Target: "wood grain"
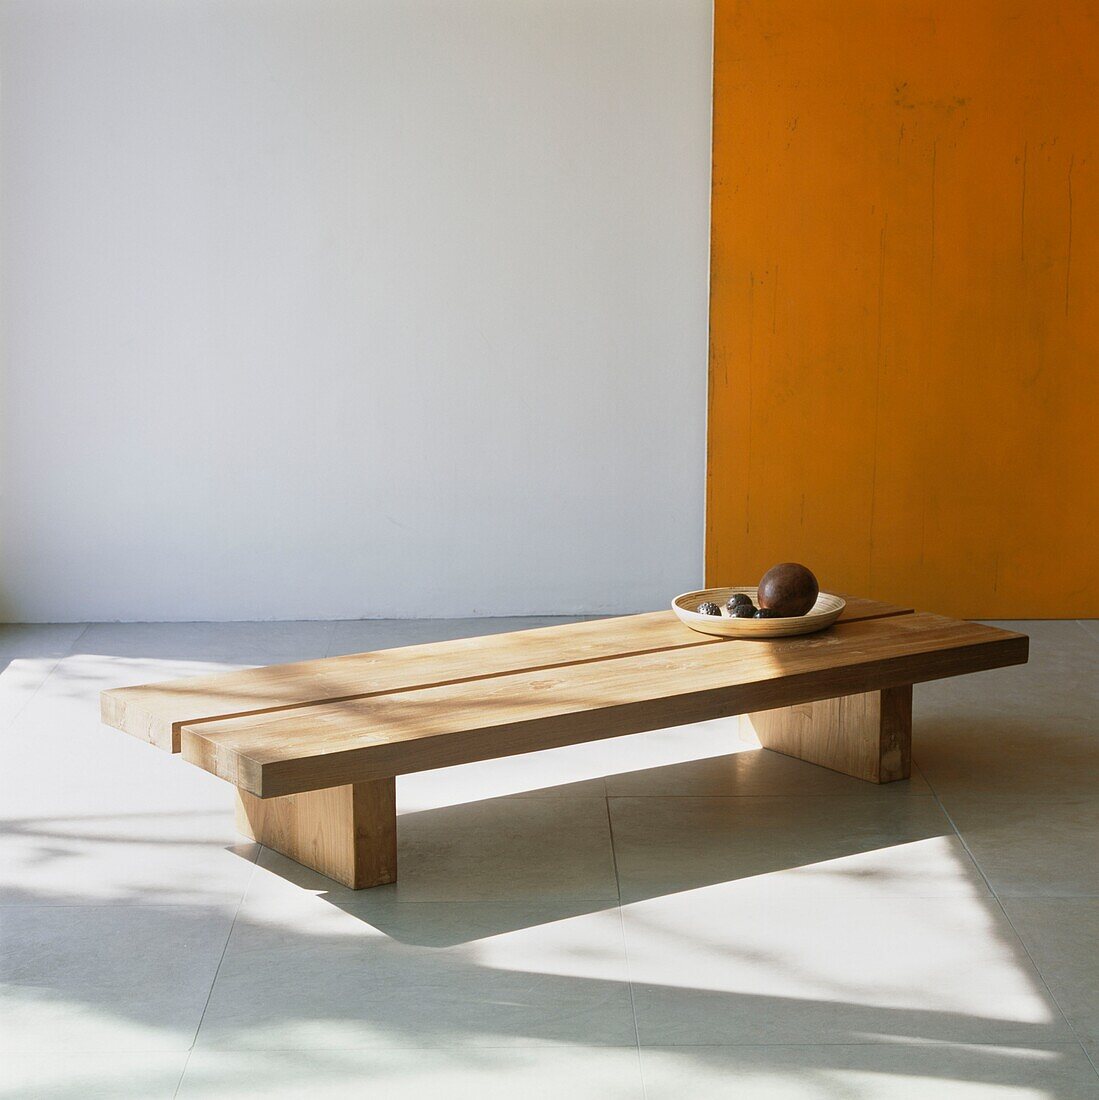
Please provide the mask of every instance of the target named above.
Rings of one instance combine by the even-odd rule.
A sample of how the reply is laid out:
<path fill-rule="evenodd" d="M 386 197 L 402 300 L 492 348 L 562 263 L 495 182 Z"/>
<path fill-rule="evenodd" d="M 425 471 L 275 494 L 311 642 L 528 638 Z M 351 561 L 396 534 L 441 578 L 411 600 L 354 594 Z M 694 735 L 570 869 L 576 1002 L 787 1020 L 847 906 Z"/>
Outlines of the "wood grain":
<path fill-rule="evenodd" d="M 183 757 L 260 797 L 270 797 L 716 718 L 878 690 L 1027 661 L 1028 639 L 1024 635 L 923 613 L 847 623 L 815 635 L 769 642 L 732 640 L 391 693 L 290 712 L 240 717 L 182 727 Z"/>
<path fill-rule="evenodd" d="M 247 836 L 351 888 L 362 889 L 397 881 L 395 779 L 387 778 L 262 800 L 243 790 L 237 789 L 237 828 Z"/>
<path fill-rule="evenodd" d="M 741 715 L 741 726 L 756 736 L 763 747 L 871 782 L 884 783 L 909 778 L 911 766 L 911 723 L 912 685 L 905 685 L 884 690 L 820 700 L 772 710 Z"/>
<path fill-rule="evenodd" d="M 166 750 L 179 752 L 182 725 L 363 697 L 466 680 L 652 652 L 718 643 L 722 639 L 705 637 L 682 625 L 670 610 L 644 614 L 405 647 L 108 690 L 101 693 L 101 721 Z M 849 597 L 842 623 L 909 613 L 906 607 Z"/>

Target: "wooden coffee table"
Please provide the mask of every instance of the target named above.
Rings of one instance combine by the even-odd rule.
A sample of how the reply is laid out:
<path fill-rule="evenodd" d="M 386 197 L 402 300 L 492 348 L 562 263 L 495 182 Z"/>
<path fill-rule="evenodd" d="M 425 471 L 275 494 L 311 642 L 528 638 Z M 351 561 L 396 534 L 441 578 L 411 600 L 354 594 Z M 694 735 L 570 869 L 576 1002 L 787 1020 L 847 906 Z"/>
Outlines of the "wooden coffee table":
<path fill-rule="evenodd" d="M 721 639 L 693 632 L 667 611 L 358 654 L 106 691 L 101 694 L 102 721 L 210 771 L 236 786 L 239 828 L 252 838 L 356 890 L 396 881 L 395 780 L 397 775 L 741 714 L 765 747 L 872 782 L 903 780 L 910 774 L 912 684 L 1027 661 L 1027 636 L 850 596 L 844 614 L 834 626 L 818 634 L 770 641 Z"/>

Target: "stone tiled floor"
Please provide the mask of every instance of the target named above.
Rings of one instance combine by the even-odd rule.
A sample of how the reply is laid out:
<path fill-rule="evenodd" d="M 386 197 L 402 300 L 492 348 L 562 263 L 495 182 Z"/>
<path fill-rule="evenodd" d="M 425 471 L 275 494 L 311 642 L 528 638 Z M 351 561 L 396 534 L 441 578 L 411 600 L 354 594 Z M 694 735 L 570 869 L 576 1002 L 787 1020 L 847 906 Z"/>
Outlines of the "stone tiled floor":
<path fill-rule="evenodd" d="M 234 833 L 230 792 L 219 780 L 98 724 L 97 691 L 108 686 L 535 625 L 535 619 L 399 622 L 66 625 L 0 627 L 0 955 L 0 1098 L 466 1097 L 1063 1098 L 1099 1096 L 1099 745 L 1099 633 L 1090 622 L 1013 623 L 1033 636 L 1031 665 L 916 688 L 915 777 L 880 789 L 742 743 L 735 721 L 715 722 L 400 779 L 400 884 L 354 894 Z"/>

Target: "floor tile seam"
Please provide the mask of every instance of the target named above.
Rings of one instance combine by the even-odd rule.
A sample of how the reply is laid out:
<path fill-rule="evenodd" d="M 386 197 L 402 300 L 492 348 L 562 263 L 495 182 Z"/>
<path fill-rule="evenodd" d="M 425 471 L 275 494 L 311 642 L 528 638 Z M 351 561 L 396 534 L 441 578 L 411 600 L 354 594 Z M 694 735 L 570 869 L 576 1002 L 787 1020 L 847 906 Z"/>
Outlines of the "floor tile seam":
<path fill-rule="evenodd" d="M 128 911 L 137 910 L 183 910 L 190 909 L 208 912 L 211 905 L 219 904 L 218 899 L 211 899 L 208 904 L 190 901 L 172 902 L 98 902 L 100 901 L 51 903 L 45 902 L 0 902 L 0 910 L 15 910 L 42 909 L 46 910 L 95 909 Z M 231 902 L 234 895 L 230 895 L 221 900 Z"/>
<path fill-rule="evenodd" d="M 341 620 L 328 620 L 327 641 L 324 653 L 321 659 L 327 659 L 332 656 L 331 651 L 335 641 L 335 625 Z"/>
<path fill-rule="evenodd" d="M 1052 1004 L 1060 1015 L 1062 1020 L 1075 1039 L 1082 1044 L 1082 1038 L 1062 1006 L 1045 975 L 1018 930 L 1000 897 L 946 808 L 939 799 L 940 807 L 970 859 L 985 882 L 994 901 L 1024 954 L 1038 977 Z M 928 780 L 929 787 L 934 791 L 934 785 Z"/>
<path fill-rule="evenodd" d="M 259 856 L 263 850 L 260 845 L 256 857 L 252 864 L 252 869 L 237 902 L 208 991 L 187 1052 L 187 1059 L 173 1095 L 174 1100 L 182 1084 L 191 1055 L 197 1044 L 201 1030 L 235 927 L 249 887 L 258 867 Z"/>
<path fill-rule="evenodd" d="M 139 909 L 143 910 L 150 909 L 181 910 L 190 909 L 209 914 L 212 904 L 217 904 L 216 900 L 212 899 L 209 903 L 195 902 L 158 902 L 136 903 L 105 902 L 97 901 L 52 904 L 39 902 L 19 903 L 1 903 L 0 909 L 36 909 L 55 910 L 78 909 L 95 909 L 124 911 Z M 229 895 L 223 900 L 231 902 L 234 895 Z M 242 892 L 240 900 L 244 900 Z"/>
<path fill-rule="evenodd" d="M 44 688 L 63 660 L 72 655 L 74 648 L 90 627 L 91 623 L 85 623 L 80 631 L 70 644 L 66 652 L 56 658 L 48 671 L 31 693 L 3 725 L 2 731 L 7 732 L 13 728 L 25 710 Z"/>
<path fill-rule="evenodd" d="M 22 1044 L 18 1048 L 6 1049 L 0 1046 L 0 1055 L 6 1058 L 22 1056 L 41 1059 L 48 1056 L 73 1057 L 101 1056 L 105 1058 L 120 1056 L 183 1056 L 188 1052 L 186 1047 L 139 1047 L 105 1048 L 102 1044 L 85 1047 L 66 1047 L 62 1049 L 44 1046 Z"/>
<path fill-rule="evenodd" d="M 952 800 L 957 807 L 961 798 L 967 800 L 970 806 L 976 808 L 997 808 L 1018 807 L 1025 802 L 1025 806 L 1038 810 L 1047 810 L 1070 809 L 1095 803 L 1095 797 L 1082 795 L 1068 799 L 1040 799 L 1023 793 L 1013 798 L 999 796 L 995 797 L 946 795 L 942 797 L 944 806 L 947 800 Z"/>
<path fill-rule="evenodd" d="M 635 1045 L 640 1046 L 640 1038 L 634 990 L 634 985 L 628 947 L 628 943 L 624 917 L 621 904 L 618 904 L 617 910 L 623 949 L 623 956 L 626 972 L 626 980 L 630 1001 L 631 1014 L 634 1026 Z"/>
<path fill-rule="evenodd" d="M 532 803 L 577 802 L 605 802 L 607 795 L 593 792 L 589 794 L 575 794 L 538 796 L 521 793 L 502 795 L 494 795 L 481 799 L 477 799 L 466 802 L 448 803 L 412 809 L 397 810 L 397 818 L 410 817 L 420 814 L 479 806 L 486 803 L 507 799 L 509 803 L 520 802 Z"/>
<path fill-rule="evenodd" d="M 615 869 L 616 882 L 619 894 L 617 909 L 621 934 L 626 972 L 626 981 L 634 1030 L 637 1064 L 642 1100 L 646 1100 L 648 1094 L 641 1052 L 640 1026 L 638 1016 L 634 985 L 621 891 L 614 841 L 614 833 L 610 810 L 610 800 L 609 795 L 606 799 L 608 827 Z"/>
<path fill-rule="evenodd" d="M 640 1044 L 638 1044 L 636 1055 L 639 1079 L 641 1090 L 641 1100 L 647 1100 L 649 1094 L 645 1078 L 644 1063 Z"/>
<path fill-rule="evenodd" d="M 436 1051 L 461 1051 L 471 1049 L 482 1051 L 536 1051 L 578 1048 L 628 1052 L 636 1049 L 635 1044 L 579 1040 L 559 1040 L 548 1039 L 537 1042 L 502 1044 L 479 1044 L 472 1048 L 464 1042 L 456 1042 L 452 1044 L 384 1045 L 372 1044 L 365 1046 L 298 1046 L 274 1047 L 206 1046 L 197 1050 L 201 1054 L 222 1054 L 289 1053 L 330 1054 L 363 1052 Z M 143 1051 L 111 1051 L 106 1053 L 146 1053 Z M 181 1052 L 154 1051 L 150 1053 L 177 1053 Z"/>
<path fill-rule="evenodd" d="M 975 856 L 966 840 L 958 828 L 956 823 L 944 804 L 930 779 L 925 774 L 925 779 L 943 815 L 983 881 L 991 896 L 998 899 L 991 882 Z"/>
<path fill-rule="evenodd" d="M 756 1048 L 778 1049 L 835 1048 L 856 1047 L 860 1048 L 899 1047 L 922 1049 L 1007 1047 L 1030 1051 L 1041 1051 L 1053 1048 L 1073 1051 L 1083 1044 L 1074 1035 L 1061 1039 L 1037 1040 L 1010 1035 L 962 1040 L 925 1038 L 917 1040 L 890 1037 L 877 1040 L 838 1040 L 822 1039 L 816 1042 L 769 1042 L 750 1039 L 700 1043 L 659 1041 L 649 1042 L 642 1040 L 640 1049 L 643 1053 L 655 1050 L 694 1050 Z"/>
<path fill-rule="evenodd" d="M 1099 1077 L 1099 1064 L 1088 1049 L 1086 1044 L 1081 1040 L 1079 1045 L 1080 1045 L 1085 1057 L 1098 1077 Z"/>
<path fill-rule="evenodd" d="M 91 621 L 83 624 L 82 628 L 70 644 L 65 656 L 70 656 L 74 655 L 74 649 L 87 632 L 89 631 L 92 624 Z"/>
<path fill-rule="evenodd" d="M 1014 902 L 1023 901 L 1092 901 L 1099 900 L 1099 891 L 1084 893 L 1042 892 L 1044 893 L 1016 893 L 1009 890 L 1002 890 L 997 893 L 997 897 L 1003 900 Z"/>
<path fill-rule="evenodd" d="M 408 1045 L 372 1044 L 360 1046 L 286 1046 L 282 1047 L 210 1046 L 190 1048 L 105 1048 L 101 1046 L 59 1051 L 55 1048 L 31 1046 L 3 1052 L 7 1054 L 39 1057 L 50 1055 L 82 1056 L 159 1055 L 210 1054 L 219 1055 L 292 1053 L 323 1054 L 413 1051 L 457 1051 L 470 1050 L 529 1051 L 558 1050 L 576 1047 L 590 1050 L 630 1052 L 639 1048 L 634 1044 L 603 1042 L 591 1040 L 546 1040 L 538 1042 L 503 1044 L 479 1044 L 472 1048 L 465 1042 Z M 1006 1047 L 1033 1052 L 1081 1048 L 1091 1065 L 1095 1064 L 1080 1039 L 1050 1040 L 1034 1040 L 1006 1038 L 961 1040 L 884 1038 L 880 1040 L 799 1042 L 730 1041 L 718 1043 L 673 1043 L 666 1041 L 640 1044 L 640 1052 L 683 1049 L 698 1050 L 718 1050 L 752 1048 L 783 1049 L 810 1049 L 822 1047 L 901 1047 L 917 1049 Z"/>
<path fill-rule="evenodd" d="M 1082 1044 L 1076 1039 L 1052 1040 L 1002 1040 L 911 1038 L 885 1038 L 878 1040 L 822 1040 L 818 1042 L 773 1042 L 759 1041 L 708 1043 L 671 1043 L 667 1042 L 644 1044 L 643 1050 L 673 1050 L 681 1048 L 722 1050 L 731 1048 L 754 1047 L 800 1049 L 822 1047 L 850 1047 L 869 1048 L 892 1046 L 920 1049 L 925 1048 L 963 1048 L 997 1046 L 1006 1046 L 1021 1050 L 1039 1052 L 1051 1049 L 1065 1049 L 1074 1050 Z"/>
<path fill-rule="evenodd" d="M 1048 991 L 1051 1001 L 1061 1015 L 1072 1034 L 1082 1046 L 1085 1036 L 1081 1035 L 1075 1024 L 1064 1009 L 1052 988 L 1044 972 L 1031 952 L 1015 924 L 1002 900 L 997 896 L 996 901 L 1008 924 L 1029 961 L 1041 980 L 1043 987 Z"/>
<path fill-rule="evenodd" d="M 615 1051 L 626 1053 L 638 1050 L 634 1044 L 617 1041 L 605 1041 L 595 1038 L 552 1039 L 534 1040 L 524 1036 L 524 1041 L 510 1044 L 497 1042 L 481 1044 L 475 1041 L 453 1042 L 431 1042 L 396 1044 L 385 1042 L 367 1042 L 361 1045 L 333 1047 L 321 1045 L 294 1047 L 243 1046 L 223 1047 L 216 1041 L 196 1045 L 193 1052 L 203 1057 L 209 1054 L 256 1054 L 297 1053 L 318 1055 L 353 1052 L 387 1054 L 401 1052 L 416 1053 L 449 1051 L 454 1053 L 492 1051 L 543 1051 L 558 1053 L 567 1048 L 580 1048 L 590 1051 Z M 50 1050 L 39 1053 L 55 1053 Z"/>
<path fill-rule="evenodd" d="M 388 902 L 383 903 L 387 910 L 412 907 L 432 906 L 436 907 L 479 906 L 508 910 L 543 908 L 557 904 L 572 906 L 579 905 L 600 907 L 577 914 L 569 914 L 555 918 L 547 923 L 604 913 L 620 907 L 619 899 L 615 897 L 592 898 L 552 897 L 543 900 L 535 899 L 511 901 L 495 896 L 471 898 L 442 897 Z M 307 895 L 359 918 L 370 917 L 373 904 L 368 898 L 360 902 L 353 898 L 341 897 L 332 901 L 322 894 Z M 274 901 L 258 896 L 251 899 L 244 897 L 241 907 L 248 911 L 286 904 L 285 898 Z M 292 904 L 300 904 L 299 899 Z"/>
<path fill-rule="evenodd" d="M 640 1027 L 638 1017 L 633 978 L 624 919 L 622 908 L 620 903 L 618 910 L 626 971 L 626 980 L 634 1029 L 635 1045 L 638 1070 L 642 1091 L 643 1100 L 647 1096 L 641 1052 Z"/>
<path fill-rule="evenodd" d="M 680 883 L 668 883 L 665 891 L 632 897 L 551 897 L 541 900 L 534 898 L 513 901 L 494 896 L 458 898 L 454 897 L 427 898 L 387 902 L 387 908 L 403 908 L 417 906 L 491 906 L 495 908 L 515 910 L 561 905 L 590 905 L 601 907 L 555 919 L 560 920 L 573 919 L 661 899 L 684 892 Z M 910 894 L 902 893 L 847 894 L 815 893 L 792 890 L 788 892 L 773 892 L 774 900 L 784 903 L 800 902 L 845 903 L 857 902 L 860 906 L 904 902 L 957 902 L 971 900 L 974 896 L 971 892 Z M 330 900 L 322 894 L 308 895 L 357 916 L 369 916 L 373 902 L 344 898 Z M 142 908 L 186 908 L 169 904 L 158 906 L 71 906 L 67 908 L 137 909 Z M 246 909 L 264 908 L 279 903 L 258 896 L 244 901 Z M 66 907 L 45 905 L 26 906 L 12 905 L 10 909 L 32 908 L 59 909 Z M 1092 897 L 1077 899 L 1043 898 L 1011 899 L 1018 900 L 1098 900 Z M 757 895 L 742 899 L 743 904 L 768 900 Z M 994 896 L 990 893 L 975 895 L 983 899 L 990 899 Z"/>
<path fill-rule="evenodd" d="M 621 890 L 617 858 L 614 841 L 614 831 L 610 812 L 609 797 L 604 797 L 609 838 L 618 896 L 616 908 L 623 949 L 623 961 L 625 966 L 626 982 L 630 1005 L 631 1018 L 633 1025 L 637 1065 L 643 1100 L 647 1096 L 641 1060 L 639 1027 L 629 955 L 625 924 L 622 908 Z"/>
<path fill-rule="evenodd" d="M 802 793 L 798 792 L 782 793 L 742 794 L 710 793 L 704 794 L 668 792 L 664 793 L 641 793 L 617 794 L 608 791 L 606 798 L 611 799 L 644 799 L 653 798 L 682 799 L 762 800 L 766 799 L 803 802 L 810 800 L 820 800 L 849 801 L 861 800 L 866 804 L 872 800 L 861 791 L 848 793 Z M 908 792 L 898 796 L 868 792 L 874 795 L 873 802 L 878 803 L 886 803 L 891 800 L 903 805 L 911 800 L 935 801 L 935 796 L 930 793 Z M 530 797 L 522 795 L 500 797 Z M 558 796 L 538 796 L 548 798 L 553 798 Z M 560 796 L 564 797 L 581 797 L 579 796 Z"/>
<path fill-rule="evenodd" d="M 960 902 L 974 899 L 993 900 L 995 896 L 990 892 L 975 895 L 971 892 L 939 893 L 900 893 L 880 892 L 861 894 L 816 893 L 796 889 L 772 890 L 769 898 L 759 894 L 753 894 L 737 899 L 737 904 L 766 903 L 800 904 L 809 902 L 828 904 L 832 903 L 857 904 L 861 907 L 902 902 Z M 672 882 L 661 892 L 634 897 L 627 896 L 622 899 L 621 907 L 639 905 L 649 901 L 662 900 L 685 891 L 681 884 Z M 706 890 L 730 885 L 730 881 L 694 888 L 687 888 L 687 892 L 696 889 Z M 750 882 L 760 876 L 750 876 L 744 879 L 730 880 L 734 883 Z"/>
<path fill-rule="evenodd" d="M 610 811 L 610 799 L 604 790 L 603 802 L 608 833 L 608 838 L 612 860 L 618 905 L 621 906 L 621 887 L 616 848 L 615 844 L 613 823 Z"/>
<path fill-rule="evenodd" d="M 192 1040 L 192 1045 L 186 1052 L 180 1072 L 179 1076 L 172 1094 L 172 1100 L 177 1100 L 178 1095 L 183 1083 L 194 1049 L 194 1043 Z"/>

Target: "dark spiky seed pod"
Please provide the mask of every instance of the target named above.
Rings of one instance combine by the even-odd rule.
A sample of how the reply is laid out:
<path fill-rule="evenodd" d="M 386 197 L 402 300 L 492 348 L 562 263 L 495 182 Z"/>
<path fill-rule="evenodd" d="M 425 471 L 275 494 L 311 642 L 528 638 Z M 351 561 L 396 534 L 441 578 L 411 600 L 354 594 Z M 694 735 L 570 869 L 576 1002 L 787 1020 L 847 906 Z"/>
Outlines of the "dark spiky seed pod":
<path fill-rule="evenodd" d="M 731 611 L 738 605 L 743 605 L 754 606 L 750 596 L 743 592 L 739 592 L 731 596 L 727 602 L 727 608 Z"/>
<path fill-rule="evenodd" d="M 771 609 L 759 609 L 754 614 L 755 618 L 763 619 L 784 617 L 782 614 Z"/>
<path fill-rule="evenodd" d="M 744 618 L 753 618 L 756 614 L 756 608 L 750 603 L 740 603 L 731 608 L 730 613 L 731 617 Z"/>
<path fill-rule="evenodd" d="M 712 602 L 707 601 L 700 604 L 697 609 L 697 613 L 705 615 L 720 616 L 721 612 L 719 606 Z"/>

